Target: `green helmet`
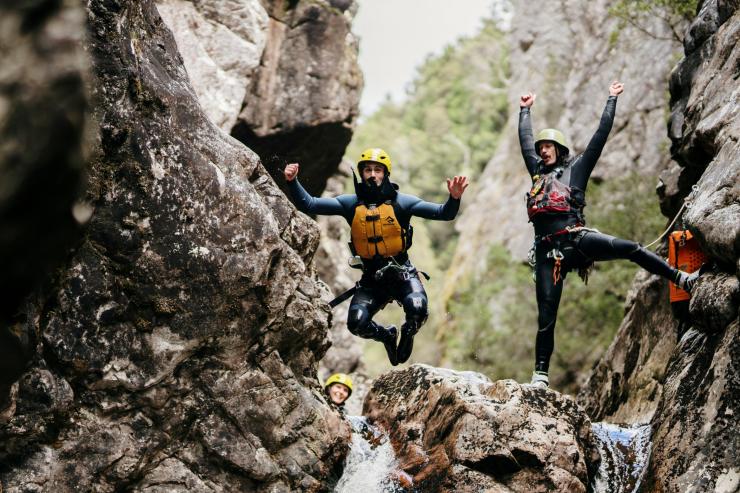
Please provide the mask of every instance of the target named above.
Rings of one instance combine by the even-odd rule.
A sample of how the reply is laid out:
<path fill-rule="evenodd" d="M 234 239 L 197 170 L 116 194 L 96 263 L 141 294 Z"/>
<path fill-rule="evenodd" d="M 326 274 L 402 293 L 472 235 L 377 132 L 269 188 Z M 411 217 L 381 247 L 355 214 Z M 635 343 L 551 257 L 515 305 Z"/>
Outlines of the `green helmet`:
<path fill-rule="evenodd" d="M 565 157 L 569 154 L 569 149 L 566 143 L 566 139 L 561 131 L 554 129 L 550 128 L 541 130 L 537 135 L 535 143 L 535 148 L 539 154 L 539 143 L 545 141 L 550 141 L 556 143 L 562 152 Z"/>

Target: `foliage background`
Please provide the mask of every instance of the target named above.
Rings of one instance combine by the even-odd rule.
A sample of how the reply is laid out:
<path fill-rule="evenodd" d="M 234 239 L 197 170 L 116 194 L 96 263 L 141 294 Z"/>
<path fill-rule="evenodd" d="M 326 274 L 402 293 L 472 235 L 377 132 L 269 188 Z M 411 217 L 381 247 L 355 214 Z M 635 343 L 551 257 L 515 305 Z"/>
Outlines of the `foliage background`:
<path fill-rule="evenodd" d="M 353 163 L 365 147 L 382 147 L 389 152 L 394 164 L 392 180 L 401 186 L 401 190 L 438 203 L 447 199 L 445 177 L 463 173 L 475 181 L 495 152 L 504 132 L 516 132 L 516 128 L 504 128 L 510 111 L 518 111 L 516 103 L 507 100 L 510 59 L 506 36 L 493 19 L 487 21 L 477 36 L 462 38 L 439 54 L 428 58 L 419 68 L 404 103 L 387 102 L 359 124 L 346 156 Z M 513 259 L 502 245 L 492 243 L 488 253 L 488 270 L 458 281 L 455 286 L 446 286 L 445 272 L 449 267 L 457 241 L 464 241 L 451 223 L 415 220 L 415 242 L 410 254 L 415 266 L 433 276 L 425 285 L 430 301 L 430 318 L 417 337 L 410 363 L 420 362 L 463 370 L 479 370 L 493 379 L 510 378 L 528 382 L 533 365 L 537 315 L 534 288 L 529 267 Z M 598 263 L 586 287 L 574 273 L 568 277 L 559 313 L 556 334 L 556 347 L 551 366 L 552 384 L 561 391 L 576 392 L 590 368 L 607 347 L 624 315 L 623 305 L 637 267 L 626 261 Z M 610 234 L 647 244 L 660 234 L 666 222 L 658 207 L 653 184 L 655 179 L 632 174 L 601 183 L 590 183 L 586 213 L 590 226 Z M 364 361 L 371 376 L 391 369 L 380 344 L 368 342 Z M 616 5 L 613 14 L 639 22 L 643 3 L 627 0 Z M 390 305 L 375 318 L 381 323 L 399 325 L 403 319 L 402 309 Z M 556 74 L 558 64 L 553 64 L 550 73 Z M 500 206 L 493 196 L 490 207 Z M 468 192 L 475 193 L 475 184 Z"/>

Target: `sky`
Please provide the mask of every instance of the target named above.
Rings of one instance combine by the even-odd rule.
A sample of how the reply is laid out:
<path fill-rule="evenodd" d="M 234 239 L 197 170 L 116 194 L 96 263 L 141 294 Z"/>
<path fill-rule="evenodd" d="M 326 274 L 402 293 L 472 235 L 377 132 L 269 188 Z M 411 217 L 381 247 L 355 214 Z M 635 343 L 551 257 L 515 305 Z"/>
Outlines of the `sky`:
<path fill-rule="evenodd" d="M 481 28 L 481 19 L 489 15 L 495 0 L 358 0 L 359 10 L 354 20 L 352 30 L 360 39 L 359 63 L 364 75 L 365 85 L 360 105 L 362 116 L 369 116 L 389 93 L 394 101 L 399 101 L 405 96 L 405 88 L 413 79 L 416 69 L 430 53 L 440 53 L 443 47 L 462 36 L 475 34 Z"/>

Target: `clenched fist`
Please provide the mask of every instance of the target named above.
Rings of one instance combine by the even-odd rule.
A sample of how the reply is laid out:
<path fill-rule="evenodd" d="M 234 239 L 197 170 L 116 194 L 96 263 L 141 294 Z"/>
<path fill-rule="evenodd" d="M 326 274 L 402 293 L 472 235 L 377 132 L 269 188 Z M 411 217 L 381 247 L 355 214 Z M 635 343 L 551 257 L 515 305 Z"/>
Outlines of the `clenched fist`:
<path fill-rule="evenodd" d="M 611 96 L 617 96 L 623 92 L 624 88 L 624 84 L 617 81 L 613 81 L 609 88 L 609 92 Z"/>
<path fill-rule="evenodd" d="M 287 181 L 293 181 L 298 174 L 299 170 L 299 163 L 291 163 L 286 166 L 284 170 L 284 176 Z"/>
<path fill-rule="evenodd" d="M 529 108 L 533 105 L 537 95 L 530 92 L 520 97 L 520 107 L 522 108 L 526 107 Z"/>

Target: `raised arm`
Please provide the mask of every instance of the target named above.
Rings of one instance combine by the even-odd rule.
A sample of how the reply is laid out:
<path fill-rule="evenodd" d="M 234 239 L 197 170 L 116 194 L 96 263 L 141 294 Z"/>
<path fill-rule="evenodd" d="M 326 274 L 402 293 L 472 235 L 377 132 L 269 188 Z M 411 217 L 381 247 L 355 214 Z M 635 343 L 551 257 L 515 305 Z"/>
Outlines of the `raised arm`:
<path fill-rule="evenodd" d="M 578 164 L 578 174 L 583 175 L 583 179 L 587 181 L 601 154 L 606 142 L 614 121 L 616 108 L 617 98 L 623 91 L 624 85 L 614 80 L 609 89 L 610 95 L 607 101 L 600 120 L 599 127 L 591 139 Z"/>
<path fill-rule="evenodd" d="M 424 201 L 416 197 L 408 195 L 404 195 L 402 199 L 405 203 L 400 204 L 413 216 L 435 220 L 451 220 L 455 218 L 459 209 L 461 197 L 469 184 L 468 179 L 463 176 L 456 176 L 451 179 L 447 178 L 447 185 L 450 195 L 444 204 L 440 204 Z"/>
<path fill-rule="evenodd" d="M 304 213 L 322 215 L 345 215 L 345 209 L 341 202 L 336 198 L 320 198 L 311 196 L 302 186 L 297 179 L 299 168 L 298 164 L 294 163 L 286 166 L 284 174 L 288 184 L 289 191 L 294 203 L 298 209 Z"/>
<path fill-rule="evenodd" d="M 519 128 L 518 128 L 521 151 L 528 171 L 532 177 L 536 175 L 540 159 L 536 151 L 534 144 L 534 140 L 531 121 L 530 109 L 536 99 L 536 95 L 531 92 L 521 96 L 520 101 Z"/>

